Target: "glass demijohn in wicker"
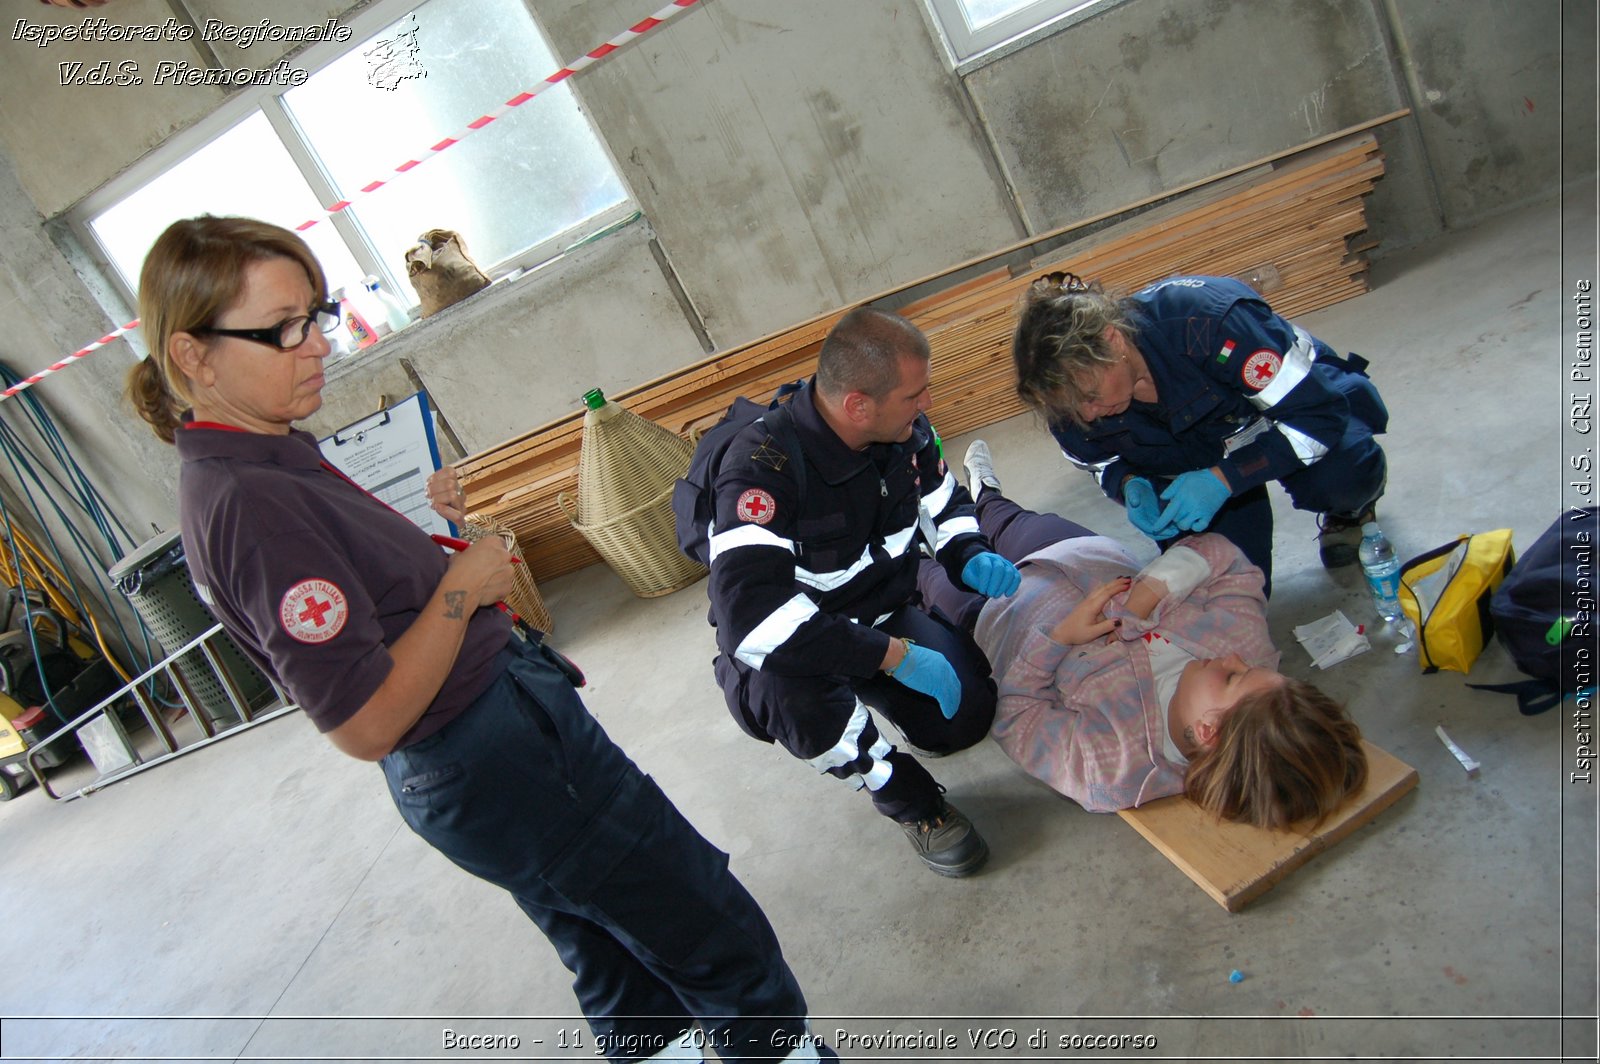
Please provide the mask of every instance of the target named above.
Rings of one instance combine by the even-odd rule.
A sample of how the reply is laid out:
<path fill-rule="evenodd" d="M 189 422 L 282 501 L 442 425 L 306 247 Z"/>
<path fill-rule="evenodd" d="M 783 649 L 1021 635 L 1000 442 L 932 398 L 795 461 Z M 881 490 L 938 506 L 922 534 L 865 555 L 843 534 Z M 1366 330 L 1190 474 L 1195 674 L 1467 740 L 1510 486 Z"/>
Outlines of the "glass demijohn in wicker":
<path fill-rule="evenodd" d="M 584 396 L 586 408 L 578 471 L 577 499 L 563 491 L 556 499 L 572 524 L 639 597 L 654 597 L 667 594 L 697 581 L 707 571 L 678 551 L 671 501 L 674 482 L 687 471 L 694 448 L 689 441 L 609 400 L 596 388 Z"/>

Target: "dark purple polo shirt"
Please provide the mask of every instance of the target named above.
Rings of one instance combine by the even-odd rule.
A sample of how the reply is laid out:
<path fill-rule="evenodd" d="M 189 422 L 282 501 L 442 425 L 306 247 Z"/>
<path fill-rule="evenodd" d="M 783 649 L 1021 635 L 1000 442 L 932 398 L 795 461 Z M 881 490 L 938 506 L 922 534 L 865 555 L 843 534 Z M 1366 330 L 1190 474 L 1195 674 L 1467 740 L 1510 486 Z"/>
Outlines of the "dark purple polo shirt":
<path fill-rule="evenodd" d="M 282 683 L 323 733 L 343 724 L 374 694 L 393 666 L 389 648 L 417 617 L 448 568 L 443 550 L 409 520 L 326 466 L 313 436 L 302 431 L 276 436 L 186 424 L 175 436 L 181 465 L 179 485 L 180 525 L 189 568 L 198 592 L 237 643 Z M 510 619 L 491 606 L 474 612 L 457 659 L 437 697 L 397 746 L 404 747 L 439 730 L 486 690 L 495 676 L 494 659 L 509 639 Z"/>

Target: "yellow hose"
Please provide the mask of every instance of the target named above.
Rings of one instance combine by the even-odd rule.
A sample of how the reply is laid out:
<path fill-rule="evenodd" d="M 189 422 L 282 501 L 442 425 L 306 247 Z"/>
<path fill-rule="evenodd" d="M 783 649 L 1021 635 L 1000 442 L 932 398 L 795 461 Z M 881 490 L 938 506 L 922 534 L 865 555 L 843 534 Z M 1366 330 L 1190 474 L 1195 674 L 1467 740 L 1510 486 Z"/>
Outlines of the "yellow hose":
<path fill-rule="evenodd" d="M 37 591 L 66 624 L 80 631 L 90 631 L 100 652 L 125 683 L 133 679 L 107 645 L 97 620 L 91 613 L 85 622 L 72 601 L 62 589 L 72 582 L 37 546 L 21 529 L 13 528 L 12 535 L 24 572 L 19 576 L 13 564 L 11 550 L 0 551 L 0 577 L 7 586 L 19 588 L 25 596 L 29 591 Z"/>

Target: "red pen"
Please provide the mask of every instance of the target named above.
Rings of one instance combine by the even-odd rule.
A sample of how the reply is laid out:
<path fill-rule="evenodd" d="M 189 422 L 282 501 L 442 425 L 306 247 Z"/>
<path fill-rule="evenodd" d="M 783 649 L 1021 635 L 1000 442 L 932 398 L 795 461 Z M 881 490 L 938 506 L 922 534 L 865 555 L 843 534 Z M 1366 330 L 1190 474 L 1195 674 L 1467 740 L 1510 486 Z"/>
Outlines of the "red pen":
<path fill-rule="evenodd" d="M 464 539 L 438 534 L 431 534 L 431 539 L 438 544 L 456 551 L 464 551 L 472 545 L 470 541 Z M 512 555 L 511 562 L 516 563 L 522 563 L 522 559 Z"/>

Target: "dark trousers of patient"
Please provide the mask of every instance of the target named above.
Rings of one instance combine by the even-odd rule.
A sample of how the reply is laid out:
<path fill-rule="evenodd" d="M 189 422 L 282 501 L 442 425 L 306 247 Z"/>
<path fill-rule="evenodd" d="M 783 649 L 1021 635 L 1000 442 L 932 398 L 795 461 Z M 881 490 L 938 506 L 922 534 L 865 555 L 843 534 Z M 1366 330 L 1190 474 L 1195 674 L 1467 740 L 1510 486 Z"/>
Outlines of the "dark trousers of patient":
<path fill-rule="evenodd" d="M 1059 515 L 1029 511 L 992 488 L 980 487 L 976 511 L 980 531 L 1000 555 L 1015 563 L 1043 548 L 1068 539 L 1098 534 Z M 940 565 L 925 557 L 919 565 L 918 588 L 925 605 L 952 619 L 965 632 L 972 632 L 987 598 L 953 583 Z"/>

